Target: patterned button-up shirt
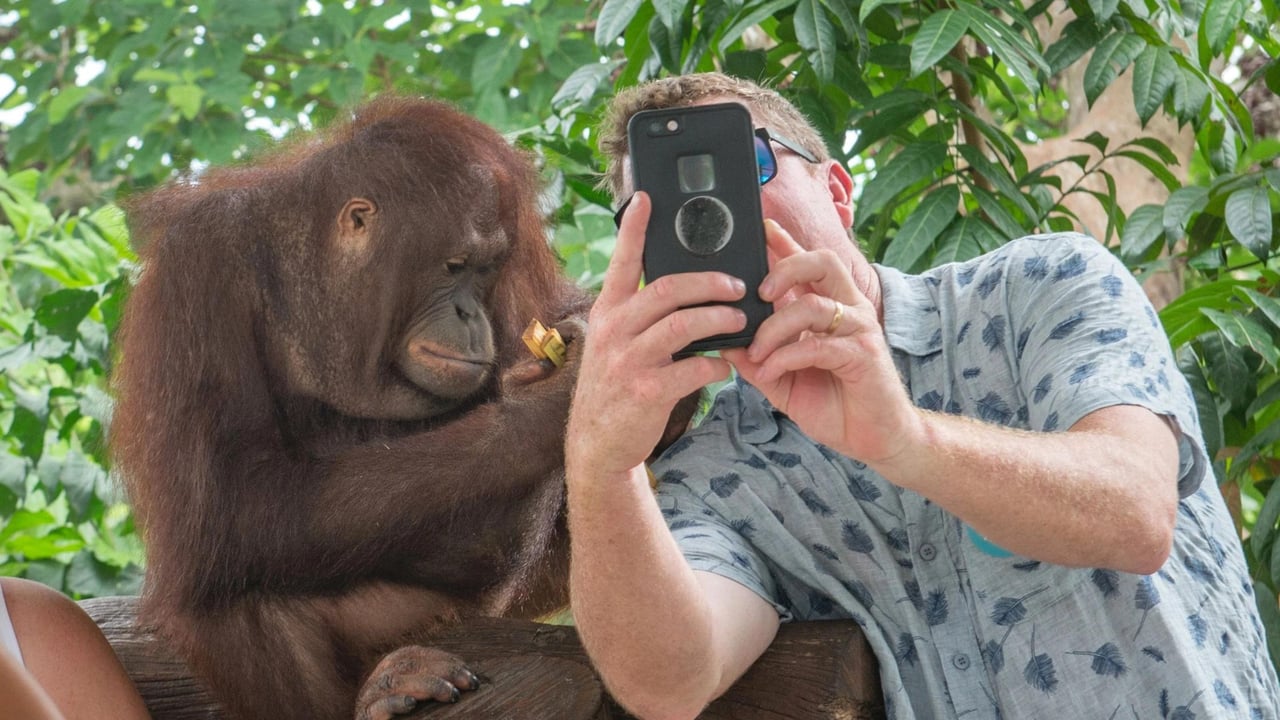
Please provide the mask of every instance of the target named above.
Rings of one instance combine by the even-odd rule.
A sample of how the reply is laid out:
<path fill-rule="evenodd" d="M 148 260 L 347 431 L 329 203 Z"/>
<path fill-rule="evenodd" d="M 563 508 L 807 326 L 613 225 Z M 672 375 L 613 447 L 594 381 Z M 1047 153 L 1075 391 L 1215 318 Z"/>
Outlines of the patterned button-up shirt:
<path fill-rule="evenodd" d="M 1280 696 L 1239 543 L 1205 454 L 1193 397 L 1171 355 L 1167 339 L 1140 287 L 1104 247 L 1082 235 L 1049 235 L 1020 239 L 973 261 L 941 267 L 915 277 L 877 266 L 883 290 L 885 333 L 904 383 L 917 406 L 1015 428 L 1062 432 L 1091 411 L 1118 404 L 1140 405 L 1168 419 L 1180 437 L 1179 505 L 1172 553 L 1161 571 L 1147 577 L 1101 568 L 1067 568 L 1008 553 L 920 495 L 894 486 L 863 464 L 811 441 L 753 387 L 740 381 L 723 389 L 702 424 L 671 447 L 654 467 L 661 480 L 658 502 L 691 567 L 734 579 L 770 601 L 784 619 L 851 618 L 863 627 L 877 658 L 890 719 L 979 718 L 1109 719 L 1280 718 Z"/>

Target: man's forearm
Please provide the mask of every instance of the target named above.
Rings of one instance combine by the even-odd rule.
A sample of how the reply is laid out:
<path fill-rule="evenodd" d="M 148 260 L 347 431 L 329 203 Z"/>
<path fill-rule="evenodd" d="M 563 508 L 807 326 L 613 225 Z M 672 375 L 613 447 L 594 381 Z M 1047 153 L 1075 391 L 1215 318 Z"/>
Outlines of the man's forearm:
<path fill-rule="evenodd" d="M 571 604 L 583 643 L 613 695 L 631 711 L 644 718 L 693 717 L 710 700 L 720 684 L 720 674 L 715 665 L 715 651 L 710 614 L 695 577 L 676 546 L 653 499 L 643 468 L 636 468 L 627 477 L 582 477 L 570 466 L 568 483 L 571 548 Z"/>
<path fill-rule="evenodd" d="M 892 482 L 919 493 L 961 518 L 992 542 L 1008 550 L 1043 561 L 1070 566 L 1103 567 L 1146 575 L 1160 568 L 1168 554 L 1176 510 L 1177 440 L 1164 420 L 1140 407 L 1116 406 L 1091 413 L 1064 434 L 1017 431 L 960 417 L 922 411 L 921 439 L 884 466 L 875 468 Z"/>

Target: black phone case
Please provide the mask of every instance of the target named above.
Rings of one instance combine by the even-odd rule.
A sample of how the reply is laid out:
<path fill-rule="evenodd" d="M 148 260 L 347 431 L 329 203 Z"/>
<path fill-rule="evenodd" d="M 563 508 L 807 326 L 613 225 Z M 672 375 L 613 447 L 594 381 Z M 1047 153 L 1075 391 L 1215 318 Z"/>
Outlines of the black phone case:
<path fill-rule="evenodd" d="M 747 286 L 746 297 L 732 304 L 745 312 L 748 322 L 742 332 L 708 337 L 688 345 L 678 355 L 749 345 L 760 323 L 772 313 L 772 304 L 759 299 L 757 290 L 768 269 L 752 123 L 748 110 L 738 102 L 637 112 L 629 121 L 628 132 L 634 188 L 647 192 L 652 200 L 643 258 L 646 283 L 665 275 L 684 272 L 719 271 L 741 278 Z M 681 158 L 700 160 L 709 155 L 714 165 L 714 188 L 681 189 L 679 165 Z M 726 212 L 730 220 L 727 228 L 721 221 Z"/>

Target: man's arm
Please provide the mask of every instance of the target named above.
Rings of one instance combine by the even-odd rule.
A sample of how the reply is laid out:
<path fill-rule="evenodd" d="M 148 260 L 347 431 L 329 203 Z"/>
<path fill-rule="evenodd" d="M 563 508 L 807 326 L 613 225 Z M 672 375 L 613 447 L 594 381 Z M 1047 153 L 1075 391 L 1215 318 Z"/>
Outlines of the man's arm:
<path fill-rule="evenodd" d="M 643 467 L 623 477 L 595 478 L 570 484 L 571 604 L 585 647 L 614 697 L 626 708 L 641 718 L 691 718 L 726 690 L 768 646 L 777 632 L 779 615 L 768 602 L 735 581 L 690 569 L 673 539 L 654 500 Z M 588 473 L 571 473 L 581 481 Z"/>
<path fill-rule="evenodd" d="M 965 418 L 921 410 L 917 435 L 893 458 L 874 468 L 890 481 L 924 495 L 965 521 L 994 544 L 1029 557 L 1061 565 L 1106 568 L 1141 574 L 1152 574 L 1164 564 L 1171 547 L 1177 502 L 1178 442 L 1167 422 L 1143 407 L 1119 405 L 1093 411 L 1064 433 L 1024 432 Z"/>
<path fill-rule="evenodd" d="M 765 321 L 749 349 L 723 352 L 744 377 L 813 438 L 839 452 L 867 463 L 891 482 L 917 492 L 944 507 L 1001 547 L 1035 559 L 1066 565 L 1149 573 L 1161 567 L 1170 549 L 1177 499 L 1178 448 L 1175 434 L 1166 420 L 1141 407 L 1118 405 L 1091 412 L 1065 433 L 1026 432 L 920 409 L 908 397 L 893 362 L 876 308 L 855 284 L 848 270 L 831 253 L 805 252 L 782 228 L 768 223 L 769 247 L 778 258 L 760 293 L 770 300 L 791 292 L 798 296 Z M 837 302 L 842 306 L 839 322 L 832 323 Z"/>
<path fill-rule="evenodd" d="M 566 472 L 571 550 L 571 601 L 580 637 L 610 690 L 625 707 L 644 718 L 691 718 L 735 680 L 760 655 L 775 635 L 779 619 L 771 605 L 738 583 L 691 570 L 669 532 L 650 489 L 643 462 L 660 439 L 672 407 L 679 399 L 729 374 L 729 364 L 718 358 L 700 356 L 673 360 L 672 355 L 695 339 L 739 330 L 746 324 L 742 312 L 723 304 L 743 296 L 742 282 L 717 272 L 665 276 L 639 290 L 642 248 L 649 209 L 648 196 L 637 192 L 625 216 L 601 294 L 594 305 L 566 435 Z"/>

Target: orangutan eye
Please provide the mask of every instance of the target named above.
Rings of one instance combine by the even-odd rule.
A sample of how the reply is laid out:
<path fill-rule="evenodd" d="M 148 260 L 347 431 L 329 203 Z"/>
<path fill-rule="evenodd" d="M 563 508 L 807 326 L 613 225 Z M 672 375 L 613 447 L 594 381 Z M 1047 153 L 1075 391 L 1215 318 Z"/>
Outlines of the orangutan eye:
<path fill-rule="evenodd" d="M 467 269 L 467 258 L 451 258 L 445 262 L 446 269 L 450 275 L 455 275 L 460 273 Z"/>

